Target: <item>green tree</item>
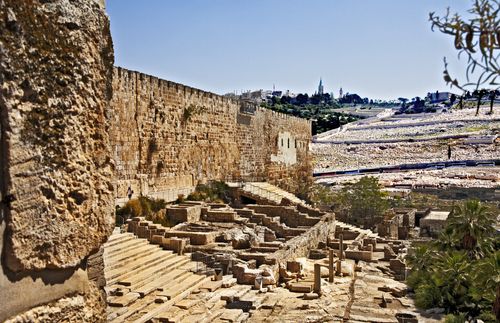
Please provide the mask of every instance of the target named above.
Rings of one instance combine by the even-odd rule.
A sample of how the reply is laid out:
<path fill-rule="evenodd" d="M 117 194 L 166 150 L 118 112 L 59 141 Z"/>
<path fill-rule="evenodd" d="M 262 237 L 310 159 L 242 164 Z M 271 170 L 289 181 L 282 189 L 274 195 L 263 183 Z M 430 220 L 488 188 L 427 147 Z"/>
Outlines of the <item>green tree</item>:
<path fill-rule="evenodd" d="M 355 224 L 364 223 L 369 223 L 369 225 L 373 225 L 375 218 L 383 216 L 387 210 L 389 206 L 385 193 L 381 191 L 381 187 L 376 177 L 367 176 L 361 178 L 359 181 L 344 187 L 339 195 L 340 203 L 340 208 L 347 220 Z"/>
<path fill-rule="evenodd" d="M 500 285 L 500 251 L 497 251 L 491 254 L 487 257 L 479 261 L 475 273 L 473 282 L 474 283 L 470 291 L 473 298 L 474 304 L 476 304 L 478 308 L 477 310 L 487 310 L 491 309 L 491 304 L 496 304 L 492 307 L 498 311 L 500 308 L 500 291 L 499 293 Z"/>
<path fill-rule="evenodd" d="M 498 321 L 500 317 L 500 254 L 498 250 L 499 238 L 494 229 L 495 215 L 477 200 L 470 200 L 454 208 L 447 225 L 437 241 L 425 244 L 412 249 L 407 257 L 411 270 L 407 280 L 408 285 L 415 290 L 416 305 L 421 308 L 442 307 L 450 314 L 446 318 L 447 322 L 462 322 L 476 318 L 481 319 L 486 322 Z"/>
<path fill-rule="evenodd" d="M 490 250 L 492 246 L 492 239 L 494 232 L 495 216 L 484 206 L 478 200 L 471 200 L 464 202 L 462 206 L 455 206 L 448 220 L 450 230 L 452 230 L 454 234 L 461 242 L 462 248 L 468 252 L 472 256 L 478 257 L 484 255 L 484 252 Z"/>
<path fill-rule="evenodd" d="M 435 271 L 433 278 L 440 290 L 442 301 L 441 307 L 442 306 L 453 312 L 458 312 L 465 303 L 470 300 L 471 296 L 468 293 L 471 282 L 471 274 L 470 263 L 465 252 L 455 251 L 440 254 L 434 267 Z"/>

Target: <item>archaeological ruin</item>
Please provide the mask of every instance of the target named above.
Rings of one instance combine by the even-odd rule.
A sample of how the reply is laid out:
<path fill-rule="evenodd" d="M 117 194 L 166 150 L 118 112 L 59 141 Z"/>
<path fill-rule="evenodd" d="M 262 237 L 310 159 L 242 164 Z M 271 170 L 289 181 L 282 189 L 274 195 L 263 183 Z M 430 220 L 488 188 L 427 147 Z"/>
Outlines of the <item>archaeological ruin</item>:
<path fill-rule="evenodd" d="M 0 206 L 0 322 L 227 322 L 298 321 L 415 322 L 435 319 L 434 314 L 418 312 L 404 282 L 408 272 L 405 257 L 414 228 L 423 225 L 429 234 L 437 234 L 449 214 L 395 207 L 392 217 L 367 225 L 378 230 L 363 229 L 340 221 L 330 209 L 319 209 L 297 196 L 313 182 L 313 170 L 311 121 L 271 111 L 266 108 L 115 66 L 109 20 L 103 0 L 0 0 L 0 149 L 1 153 Z M 126 214 L 116 223 L 116 210 L 139 197 L 164 202 L 156 214 L 163 222 Z M 227 201 L 198 201 L 185 199 L 199 187 L 214 182 L 225 184 Z"/>

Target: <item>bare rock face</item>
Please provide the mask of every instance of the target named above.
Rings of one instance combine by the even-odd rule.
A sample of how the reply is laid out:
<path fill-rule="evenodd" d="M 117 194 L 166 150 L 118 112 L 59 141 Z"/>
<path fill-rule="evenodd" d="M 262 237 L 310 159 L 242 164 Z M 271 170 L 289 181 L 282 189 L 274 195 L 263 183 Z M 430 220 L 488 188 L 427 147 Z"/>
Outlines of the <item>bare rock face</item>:
<path fill-rule="evenodd" d="M 10 318 L 5 321 L 6 323 L 25 322 L 104 322 L 106 317 L 105 308 L 105 301 L 101 299 L 99 291 L 91 284 L 91 290 L 85 296 L 77 294 L 68 296 L 44 305 L 37 306 L 25 312 Z"/>
<path fill-rule="evenodd" d="M 112 95 L 112 67 L 114 58 L 108 19 L 99 0 L 0 0 L 0 110 L 1 114 L 0 183 L 2 215 L 0 221 L 6 221 L 7 226 L 3 253 L 6 265 L 13 271 L 36 270 L 73 267 L 98 247 L 110 235 L 113 225 L 113 177 L 114 167 L 108 135 L 108 118 L 106 110 Z"/>

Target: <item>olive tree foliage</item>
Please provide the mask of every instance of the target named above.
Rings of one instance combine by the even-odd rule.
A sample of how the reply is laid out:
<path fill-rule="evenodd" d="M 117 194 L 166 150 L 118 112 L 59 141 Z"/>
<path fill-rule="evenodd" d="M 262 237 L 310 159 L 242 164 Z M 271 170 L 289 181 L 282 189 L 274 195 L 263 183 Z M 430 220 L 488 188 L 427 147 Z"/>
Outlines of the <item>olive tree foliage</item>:
<path fill-rule="evenodd" d="M 338 195 L 338 204 L 336 208 L 336 212 L 349 223 L 357 225 L 364 223 L 373 223 L 375 218 L 383 216 L 389 208 L 389 204 L 386 198 L 386 193 L 382 191 L 377 178 L 369 176 L 364 176 L 356 182 L 345 186 Z"/>
<path fill-rule="evenodd" d="M 448 8 L 444 16 L 437 16 L 434 12 L 430 13 L 429 18 L 432 25 L 432 31 L 436 29 L 443 33 L 454 37 L 454 42 L 455 48 L 459 51 L 458 58 L 465 56 L 468 60 L 466 72 L 466 83 L 462 83 L 450 75 L 447 62 L 445 57 L 444 63 L 445 67 L 444 74 L 444 79 L 448 85 L 456 87 L 464 91 L 468 87 L 473 87 L 477 90 L 481 87 L 488 86 L 498 90 L 500 84 L 496 81 L 500 74 L 500 67 L 498 62 L 500 45 L 500 31 L 499 20 L 500 0 L 474 0 L 471 10 L 468 10 L 470 18 L 465 18 L 456 13 L 452 14 Z"/>

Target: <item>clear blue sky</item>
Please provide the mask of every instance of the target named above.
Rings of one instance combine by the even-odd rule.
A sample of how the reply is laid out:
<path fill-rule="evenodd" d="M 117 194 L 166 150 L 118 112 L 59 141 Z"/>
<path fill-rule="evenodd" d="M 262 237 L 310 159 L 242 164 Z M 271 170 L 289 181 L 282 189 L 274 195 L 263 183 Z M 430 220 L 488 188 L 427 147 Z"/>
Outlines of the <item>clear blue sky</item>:
<path fill-rule="evenodd" d="M 220 94 L 241 90 L 272 89 L 274 83 L 277 89 L 314 93 L 322 76 L 326 92 L 333 92 L 337 97 L 340 86 L 346 92 L 357 93 L 364 97 L 387 99 L 423 95 L 430 91 L 447 89 L 442 78 L 443 56 L 447 56 L 453 71 L 462 71 L 466 63 L 458 61 L 451 37 L 430 30 L 428 14 L 431 10 L 443 14 L 448 6 L 462 14 L 471 4 L 468 0 L 245 0 L 107 0 L 107 11 L 110 17 L 116 65 Z"/>

